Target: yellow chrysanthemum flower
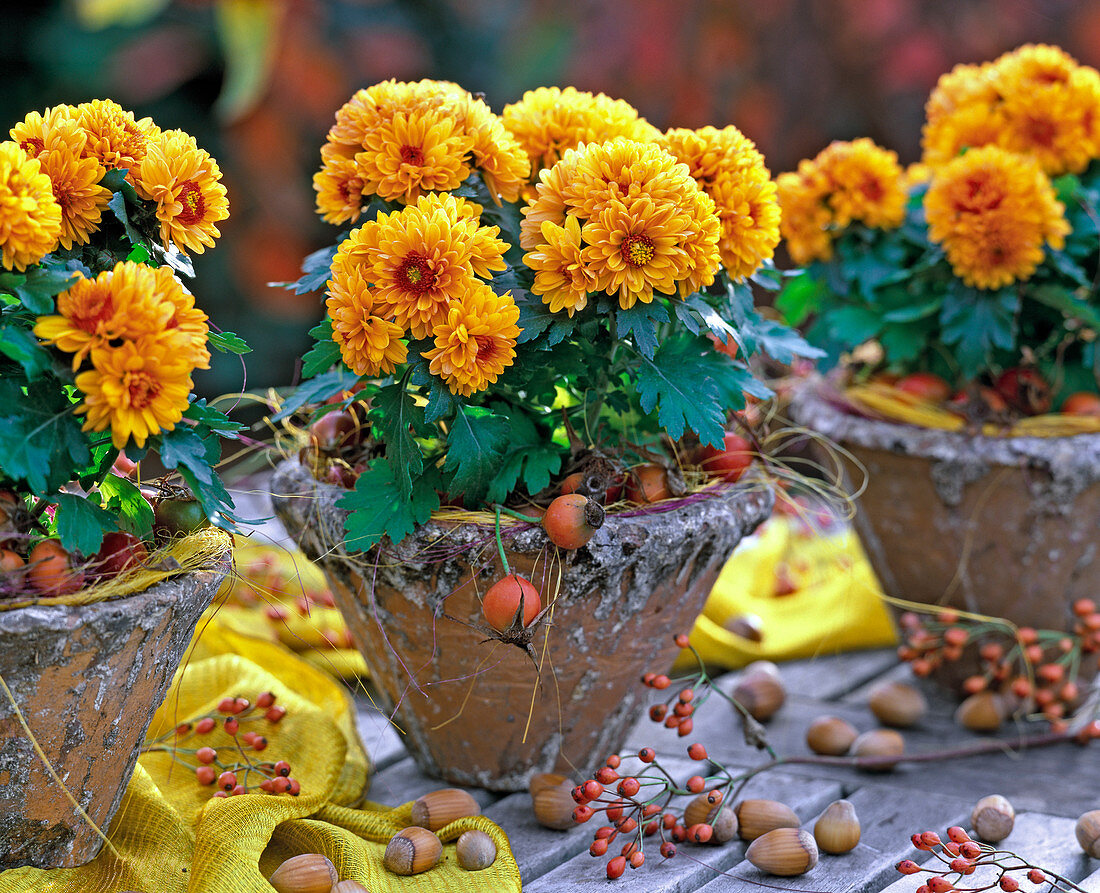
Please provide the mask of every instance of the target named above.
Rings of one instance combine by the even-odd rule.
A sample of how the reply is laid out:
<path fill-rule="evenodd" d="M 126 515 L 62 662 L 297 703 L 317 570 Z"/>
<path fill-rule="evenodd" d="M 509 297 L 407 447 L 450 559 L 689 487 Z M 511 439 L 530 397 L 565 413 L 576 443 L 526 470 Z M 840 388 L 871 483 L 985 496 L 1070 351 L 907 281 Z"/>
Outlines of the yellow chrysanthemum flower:
<path fill-rule="evenodd" d="M 828 261 L 833 256 L 833 243 L 830 230 L 832 215 L 825 201 L 829 182 L 812 160 L 804 159 L 799 164 L 797 171 L 781 173 L 776 179 L 777 195 L 781 210 L 780 232 L 793 261 L 801 266 L 816 260 Z"/>
<path fill-rule="evenodd" d="M 366 184 L 353 153 L 344 147 L 336 144 L 329 143 L 322 147 L 322 169 L 313 176 L 313 185 L 317 195 L 316 204 L 318 212 L 326 222 L 338 225 L 357 220 L 363 210 Z"/>
<path fill-rule="evenodd" d="M 478 98 L 464 102 L 463 125 L 472 136 L 472 149 L 475 165 L 479 170 L 490 194 L 499 206 L 501 200 L 513 202 L 518 199 L 530 176 L 530 163 L 522 146 L 484 102 Z"/>
<path fill-rule="evenodd" d="M 907 197 L 903 170 L 898 162 L 896 153 L 877 146 L 869 138 L 862 138 L 849 142 L 834 142 L 817 156 L 817 164 L 829 181 L 828 201 L 835 225 L 842 228 L 854 221 L 859 221 L 870 227 L 886 229 L 899 226 L 904 218 Z"/>
<path fill-rule="evenodd" d="M 37 159 L 30 158 L 16 142 L 7 141 L 0 143 L 0 258 L 5 269 L 23 271 L 28 265 L 36 263 L 57 246 L 62 226 L 62 211 L 54 197 L 50 179 Z"/>
<path fill-rule="evenodd" d="M 205 247 L 212 247 L 220 234 L 216 224 L 229 216 L 227 193 L 221 182 L 221 172 L 217 163 L 206 151 L 199 148 L 193 137 L 180 130 L 167 130 L 149 140 L 147 154 L 134 173 L 135 189 L 141 197 L 157 202 L 156 216 L 160 224 L 160 236 L 165 248 L 172 244 L 182 251 L 204 252 Z"/>
<path fill-rule="evenodd" d="M 598 289 L 597 280 L 582 259 L 582 243 L 580 222 L 575 216 L 568 216 L 563 227 L 548 220 L 542 221 L 541 232 L 542 242 L 537 249 L 524 255 L 523 262 L 535 272 L 532 294 L 540 295 L 554 313 L 564 309 L 570 316 L 587 306 L 588 294 Z"/>
<path fill-rule="evenodd" d="M 775 185 L 755 144 L 732 125 L 719 130 L 713 127 L 705 127 L 698 130 L 672 129 L 665 133 L 662 143 L 671 155 L 687 165 L 692 176 L 714 201 L 722 229 L 719 247 L 723 264 L 733 278 L 742 278 L 755 272 L 762 262 L 773 257 L 780 238 L 779 225 L 780 214 Z"/>
<path fill-rule="evenodd" d="M 393 372 L 397 364 L 405 362 L 407 355 L 406 345 L 401 341 L 405 333 L 400 326 L 374 313 L 375 303 L 371 288 L 364 277 L 362 268 L 345 256 L 333 265 L 333 274 L 329 284 L 326 305 L 333 328 L 333 339 L 340 349 L 344 363 L 358 376 L 374 376 Z M 389 312 L 388 305 L 382 306 Z"/>
<path fill-rule="evenodd" d="M 146 156 L 148 137 L 157 130 L 150 118 L 135 120 L 133 113 L 124 109 L 113 100 L 94 100 L 76 106 L 74 112 L 80 125 L 88 136 L 85 152 L 89 155 L 96 158 L 105 169 L 126 169 L 132 171 Z"/>
<path fill-rule="evenodd" d="M 47 110 L 44 115 L 33 112 L 11 130 L 11 134 L 31 157 L 37 157 L 51 181 L 54 196 L 62 211 L 62 223 L 59 241 L 62 247 L 68 249 L 75 244 L 87 244 L 91 233 L 97 231 L 111 194 L 110 190 L 98 184 L 105 172 L 98 159 L 86 155 L 87 134 L 79 125 L 71 107 L 63 106 Z"/>
<path fill-rule="evenodd" d="M 340 247 L 337 256 L 346 255 L 362 265 L 364 279 L 372 285 L 375 306 L 390 305 L 394 322 L 402 329 L 410 331 L 415 338 L 429 338 L 435 325 L 445 317 L 449 304 L 464 294 L 475 277 L 489 277 L 493 271 L 506 269 L 503 257 L 509 246 L 498 238 L 498 227 L 480 227 L 470 204 L 453 196 L 431 194 L 399 212 L 383 214 L 354 231 Z"/>
<path fill-rule="evenodd" d="M 452 393 L 469 396 L 495 382 L 501 373 L 514 362 L 516 340 L 522 331 L 517 325 L 519 310 L 510 293 L 498 296 L 488 285 L 475 280 L 458 300 L 450 306 L 445 317 L 433 327 L 435 347 L 424 354 L 429 361 L 429 372 L 445 380 Z"/>
<path fill-rule="evenodd" d="M 585 144 L 602 142 L 619 137 L 642 142 L 653 142 L 661 139 L 660 131 L 647 122 L 629 103 L 599 94 L 579 91 L 570 86 L 565 88 L 547 87 L 526 91 L 519 102 L 505 106 L 502 115 L 504 125 L 516 138 L 530 159 L 533 175 L 552 167 L 562 158 L 566 150 Z"/>
<path fill-rule="evenodd" d="M 365 136 L 364 151 L 355 156 L 364 177 L 382 199 L 413 203 L 424 192 L 456 189 L 471 172 L 465 158 L 472 150 L 472 138 L 457 127 L 457 122 L 444 111 L 424 109 L 398 113 Z"/>
<path fill-rule="evenodd" d="M 155 268 L 131 262 L 120 262 L 111 270 L 102 272 L 94 279 L 81 279 L 57 297 L 58 314 L 39 317 L 33 332 L 44 341 L 74 355 L 72 364 L 74 371 L 91 350 L 117 340 L 135 340 L 140 337 L 165 331 L 176 321 L 176 326 L 196 336 L 200 333 L 199 320 L 194 314 L 202 314 L 201 333 L 205 350 L 205 315 L 193 308 L 193 300 L 189 303 L 179 282 L 168 267 Z"/>
<path fill-rule="evenodd" d="M 952 160 L 968 148 L 997 144 L 1005 132 L 1007 125 L 1005 113 L 1001 102 L 994 105 L 978 103 L 960 107 L 952 114 L 927 123 L 922 131 L 923 161 L 928 166 L 936 166 Z"/>
<path fill-rule="evenodd" d="M 179 352 L 193 368 L 209 369 L 210 356 L 208 345 L 209 328 L 207 315 L 196 307 L 194 297 L 186 290 L 168 267 L 162 267 L 155 270 L 158 275 L 158 295 L 172 304 L 173 312 L 165 324 L 164 332 L 167 336 L 176 338 Z"/>
<path fill-rule="evenodd" d="M 83 431 L 102 431 L 110 427 L 113 446 L 121 450 L 132 440 L 139 447 L 143 447 L 148 437 L 174 428 L 187 408 L 189 395 L 193 386 L 190 364 L 178 354 L 176 339 L 158 334 L 148 334 L 135 341 L 124 340 L 117 346 L 104 345 L 91 351 L 93 368 L 76 376 L 75 383 L 85 396 L 77 411 L 86 415 Z"/>
<path fill-rule="evenodd" d="M 936 171 L 924 199 L 930 241 L 941 243 L 956 274 L 971 286 L 984 289 L 999 288 L 1030 277 L 1044 257 L 1044 243 L 1060 250 L 1070 229 L 1064 217 L 1064 207 L 1056 200 L 1053 188 L 1035 160 L 991 146 L 971 150 Z"/>
<path fill-rule="evenodd" d="M 539 181 L 535 188 L 535 196 L 521 211 L 523 218 L 520 228 L 520 245 L 526 251 L 535 250 L 541 241 L 541 226 L 548 221 L 560 227 L 565 226 L 567 215 L 565 192 L 574 177 L 578 161 L 582 156 L 581 152 L 572 149 L 565 152 L 561 161 L 548 170 L 539 172 Z"/>

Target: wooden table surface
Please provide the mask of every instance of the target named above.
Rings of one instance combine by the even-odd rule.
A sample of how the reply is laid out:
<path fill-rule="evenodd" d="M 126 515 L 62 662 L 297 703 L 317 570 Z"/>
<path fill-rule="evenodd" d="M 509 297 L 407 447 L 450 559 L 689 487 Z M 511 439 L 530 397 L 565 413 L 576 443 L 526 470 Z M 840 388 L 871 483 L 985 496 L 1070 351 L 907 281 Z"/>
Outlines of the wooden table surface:
<path fill-rule="evenodd" d="M 535 822 L 527 792 L 504 795 L 471 789 L 486 814 L 507 832 L 528 893 L 562 893 L 566 891 L 660 891 L 664 893 L 778 890 L 913 893 L 927 875 L 900 876 L 893 866 L 900 860 L 930 858 L 910 845 L 911 833 L 968 824 L 971 808 L 985 794 L 1003 794 L 1018 813 L 1013 833 L 1001 846 L 1076 881 L 1084 890 L 1100 892 L 1100 862 L 1086 857 L 1075 840 L 1074 825 L 1079 814 L 1100 807 L 1100 741 L 1087 748 L 1067 743 L 1018 755 L 1010 744 L 1024 730 L 1009 727 L 999 735 L 1006 752 L 938 763 L 902 765 L 890 773 L 871 774 L 842 767 L 792 766 L 768 771 L 751 780 L 741 795 L 780 800 L 793 807 L 808 830 L 827 804 L 843 796 L 853 803 L 862 824 L 862 840 L 855 850 L 843 856 L 822 855 L 817 867 L 797 878 L 778 878 L 763 874 L 744 859 L 746 845 L 738 840 L 721 846 L 681 845 L 675 859 L 662 861 L 655 845 L 646 848 L 647 864 L 615 881 L 605 879 L 606 858 L 593 858 L 587 851 L 599 819 L 564 832 L 546 830 Z M 780 756 L 808 755 L 804 733 L 812 719 L 828 713 L 846 718 L 862 731 L 877 726 L 866 705 L 868 691 L 881 680 L 911 678 L 892 651 L 868 651 L 787 663 L 779 667 L 789 695 L 786 704 L 767 725 L 769 740 Z M 754 766 L 768 758 L 745 746 L 736 716 L 716 697 L 697 715 L 694 734 L 684 739 L 645 718 L 635 728 L 621 753 L 633 753 L 648 744 L 682 772 L 682 780 L 699 769 L 686 758 L 686 743 L 701 741 L 711 757 L 731 766 Z M 421 774 L 395 730 L 358 694 L 360 734 L 376 766 L 369 799 L 395 806 L 448 784 Z M 907 753 L 937 751 L 991 738 L 968 733 L 952 723 L 953 702 L 931 684 L 921 684 L 932 707 L 918 726 L 904 732 Z M 728 692 L 734 686 L 737 673 L 720 676 L 719 684 Z M 990 883 L 977 874 L 966 879 L 966 888 Z M 1022 890 L 1048 889 L 1023 882 Z"/>

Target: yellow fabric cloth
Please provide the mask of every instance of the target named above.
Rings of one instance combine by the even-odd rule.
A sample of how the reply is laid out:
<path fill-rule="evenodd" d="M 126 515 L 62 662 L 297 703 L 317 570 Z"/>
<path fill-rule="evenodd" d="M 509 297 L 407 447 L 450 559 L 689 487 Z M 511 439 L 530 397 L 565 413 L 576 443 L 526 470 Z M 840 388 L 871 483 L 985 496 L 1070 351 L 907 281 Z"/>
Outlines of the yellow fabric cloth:
<path fill-rule="evenodd" d="M 733 669 L 758 659 L 785 660 L 862 648 L 896 645 L 896 634 L 877 581 L 857 537 L 848 526 L 820 534 L 801 521 L 776 514 L 765 524 L 756 536 L 738 548 L 725 565 L 689 638 L 707 665 Z M 726 626 L 743 614 L 760 617 L 761 641 L 755 642 L 731 632 Z M 690 654 L 684 654 L 677 666 L 691 666 Z"/>
<path fill-rule="evenodd" d="M 75 869 L 15 869 L 0 873 L 0 893 L 120 893 L 135 890 L 151 893 L 272 893 L 267 878 L 284 859 L 303 852 L 320 852 L 332 860 L 342 879 L 355 879 L 374 893 L 462 891 L 520 891 L 519 871 L 503 830 L 482 815 L 456 821 L 437 832 L 445 845 L 441 865 L 413 878 L 387 873 L 381 862 L 387 840 L 410 822 L 411 804 L 391 808 L 364 801 L 370 763 L 356 733 L 354 708 L 342 685 L 277 644 L 248 637 L 214 620 L 199 626 L 190 654 L 149 730 L 148 741 L 174 728 L 177 724 L 215 711 L 219 700 L 228 696 L 255 699 L 260 692 L 271 691 L 288 711 L 279 724 L 251 720 L 248 727 L 266 736 L 270 744 L 256 759 L 288 761 L 301 785 L 301 796 L 258 794 L 212 799 L 212 788 L 199 785 L 192 769 L 175 762 L 169 753 L 144 753 L 107 835 L 114 851 L 106 847 L 90 864 Z M 472 873 L 458 867 L 452 842 L 469 827 L 487 831 L 497 844 L 498 856 L 492 867 Z M 220 727 L 187 747 L 210 745 L 222 750 L 231 740 Z"/>

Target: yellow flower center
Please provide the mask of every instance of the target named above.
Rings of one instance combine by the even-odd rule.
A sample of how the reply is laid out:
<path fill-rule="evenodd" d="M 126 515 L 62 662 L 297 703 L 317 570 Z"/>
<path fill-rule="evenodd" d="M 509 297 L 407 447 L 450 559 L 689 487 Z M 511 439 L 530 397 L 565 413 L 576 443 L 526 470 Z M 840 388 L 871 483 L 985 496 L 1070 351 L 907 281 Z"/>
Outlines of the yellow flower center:
<path fill-rule="evenodd" d="M 435 286 L 436 276 L 429 263 L 427 258 L 419 254 L 411 254 L 406 257 L 398 270 L 396 278 L 400 287 L 419 295 Z"/>
<path fill-rule="evenodd" d="M 644 266 L 652 260 L 654 253 L 654 245 L 647 235 L 632 235 L 623 240 L 620 251 L 622 257 L 626 263 L 636 267 Z"/>
<path fill-rule="evenodd" d="M 20 142 L 20 146 L 30 158 L 35 158 L 44 150 L 44 143 L 42 139 L 35 137 L 29 137 Z"/>
<path fill-rule="evenodd" d="M 206 213 L 205 200 L 198 185 L 193 180 L 186 180 L 180 186 L 177 195 L 178 200 L 183 206 L 182 210 L 176 219 L 184 225 L 190 225 L 200 222 Z"/>

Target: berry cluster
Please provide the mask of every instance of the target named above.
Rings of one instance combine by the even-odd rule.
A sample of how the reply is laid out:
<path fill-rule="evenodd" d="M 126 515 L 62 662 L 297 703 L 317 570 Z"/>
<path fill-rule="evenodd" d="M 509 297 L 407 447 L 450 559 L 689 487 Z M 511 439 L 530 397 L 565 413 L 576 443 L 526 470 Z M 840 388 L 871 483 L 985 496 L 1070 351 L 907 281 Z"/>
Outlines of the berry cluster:
<path fill-rule="evenodd" d="M 1024 879 L 1033 884 L 1049 883 L 1054 890 L 1079 889 L 1057 874 L 1029 863 L 1014 853 L 972 840 L 967 832 L 957 825 L 947 829 L 947 840 L 942 840 L 937 833 L 929 831 L 912 835 L 912 844 L 919 850 L 933 853 L 934 867 L 924 867 L 909 859 L 898 862 L 895 867 L 898 872 L 905 875 L 926 873 L 931 876 L 917 889 L 916 893 L 949 893 L 953 891 L 987 890 L 998 889 L 1007 893 L 1017 893 Z M 972 875 L 981 866 L 991 867 L 999 873 L 993 881 L 983 877 L 981 885 L 975 887 L 959 886 L 959 881 L 964 877 Z"/>
<path fill-rule="evenodd" d="M 645 861 L 645 839 L 657 837 L 660 856 L 668 860 L 676 855 L 678 842 L 706 843 L 714 839 L 723 842 L 731 838 L 715 830 L 715 815 L 728 795 L 735 779 L 723 769 L 715 776 L 692 775 L 681 787 L 658 761 L 654 748 L 644 747 L 636 755 L 643 767 L 634 774 L 627 774 L 619 756 L 613 754 L 593 777 L 576 786 L 571 793 L 578 806 L 573 811 L 574 822 L 585 823 L 602 811 L 609 823 L 596 829 L 589 853 L 596 858 L 604 857 L 621 836 L 625 841 L 607 864 L 607 876 L 612 879 L 620 877 L 628 866 L 638 869 Z M 705 746 L 695 742 L 686 749 L 690 758 L 700 762 L 708 759 Z M 673 799 L 687 796 L 696 797 L 685 809 L 673 808 Z"/>
<path fill-rule="evenodd" d="M 901 624 L 905 641 L 898 649 L 899 657 L 910 663 L 914 674 L 925 677 L 946 663 L 960 660 L 968 646 L 977 653 L 978 671 L 963 681 L 962 688 L 967 696 L 990 690 L 1011 697 L 1022 705 L 1022 712 L 1050 721 L 1053 731 L 1065 730 L 1066 720 L 1082 702 L 1081 670 L 1097 664 L 1097 655 L 1100 651 L 1100 613 L 1092 599 L 1080 599 L 1073 606 L 1075 622 L 1071 632 L 1017 628 L 1003 621 L 963 619 L 952 610 L 942 611 L 929 619 L 910 612 L 901 616 Z"/>
<path fill-rule="evenodd" d="M 226 697 L 219 702 L 216 715 L 206 715 L 182 724 L 145 744 L 143 752 L 163 752 L 171 754 L 174 760 L 192 770 L 201 786 L 216 786 L 213 797 L 233 796 L 259 791 L 276 794 L 286 793 L 295 796 L 300 794 L 300 782 L 291 776 L 291 765 L 284 760 L 272 761 L 254 761 L 250 755 L 264 751 L 268 745 L 268 739 L 257 730 L 241 731 L 241 723 L 264 721 L 270 726 L 279 723 L 287 713 L 286 707 L 275 704 L 276 695 L 267 690 L 258 695 L 254 704 L 244 697 Z M 219 750 L 212 745 L 185 746 L 188 741 L 197 745 L 199 740 L 215 734 L 219 727 L 231 741 Z"/>

